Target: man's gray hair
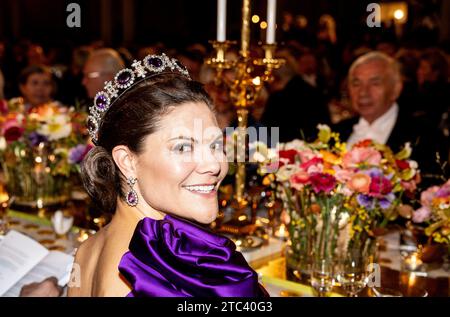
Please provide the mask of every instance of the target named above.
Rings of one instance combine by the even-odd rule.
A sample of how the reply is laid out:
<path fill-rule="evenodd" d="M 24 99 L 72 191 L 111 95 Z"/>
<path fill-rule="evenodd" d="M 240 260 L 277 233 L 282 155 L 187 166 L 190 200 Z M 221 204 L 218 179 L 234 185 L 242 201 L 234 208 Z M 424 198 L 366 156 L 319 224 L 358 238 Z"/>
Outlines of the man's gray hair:
<path fill-rule="evenodd" d="M 402 77 L 401 78 L 401 73 L 400 64 L 393 58 L 382 52 L 378 51 L 373 51 L 363 55 L 359 57 L 354 61 L 350 67 L 348 75 L 350 83 L 352 78 L 354 71 L 356 67 L 375 61 L 380 61 L 385 64 L 387 69 L 391 71 L 392 79 L 395 82 L 400 81 Z"/>

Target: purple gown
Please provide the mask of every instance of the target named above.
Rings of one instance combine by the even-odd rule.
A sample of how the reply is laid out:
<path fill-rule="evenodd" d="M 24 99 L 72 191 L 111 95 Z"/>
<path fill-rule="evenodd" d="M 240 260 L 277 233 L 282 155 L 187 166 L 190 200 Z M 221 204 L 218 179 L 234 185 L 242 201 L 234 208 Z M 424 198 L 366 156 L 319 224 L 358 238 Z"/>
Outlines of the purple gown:
<path fill-rule="evenodd" d="M 133 288 L 127 297 L 146 297 L 151 296 L 170 297 L 263 297 L 268 295 L 264 288 L 258 283 L 257 273 L 249 266 L 241 253 L 236 251 L 236 245 L 227 238 L 214 233 L 186 220 L 167 214 L 164 219 L 160 220 L 145 218 L 138 223 L 129 246 L 129 251 L 124 254 L 119 265 L 119 270 Z"/>

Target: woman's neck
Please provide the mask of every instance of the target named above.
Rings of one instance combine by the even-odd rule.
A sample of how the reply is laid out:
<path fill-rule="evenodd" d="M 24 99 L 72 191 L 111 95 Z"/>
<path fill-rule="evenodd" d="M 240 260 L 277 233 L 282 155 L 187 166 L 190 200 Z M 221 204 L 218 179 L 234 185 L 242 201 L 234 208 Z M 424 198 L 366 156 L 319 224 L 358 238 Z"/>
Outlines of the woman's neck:
<path fill-rule="evenodd" d="M 132 207 L 128 205 L 120 199 L 118 199 L 117 204 L 116 211 L 111 223 L 119 225 L 123 228 L 126 227 L 134 230 L 138 222 L 144 218 L 147 217 L 154 219 L 159 220 L 164 218 L 165 214 L 155 210 L 148 206 L 148 208 L 142 204 L 140 204 L 136 207 Z"/>

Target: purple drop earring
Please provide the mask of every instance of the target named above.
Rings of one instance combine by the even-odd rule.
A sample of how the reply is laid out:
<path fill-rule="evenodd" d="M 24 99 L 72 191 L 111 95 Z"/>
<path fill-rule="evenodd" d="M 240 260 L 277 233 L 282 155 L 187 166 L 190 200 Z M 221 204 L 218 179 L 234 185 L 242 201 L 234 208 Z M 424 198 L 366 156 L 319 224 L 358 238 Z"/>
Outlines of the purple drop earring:
<path fill-rule="evenodd" d="M 133 178 L 131 177 L 127 179 L 127 183 L 130 187 L 130 189 L 126 195 L 126 201 L 129 206 L 134 207 L 138 204 L 138 196 L 136 192 L 133 188 L 133 187 L 137 181 L 137 178 Z"/>

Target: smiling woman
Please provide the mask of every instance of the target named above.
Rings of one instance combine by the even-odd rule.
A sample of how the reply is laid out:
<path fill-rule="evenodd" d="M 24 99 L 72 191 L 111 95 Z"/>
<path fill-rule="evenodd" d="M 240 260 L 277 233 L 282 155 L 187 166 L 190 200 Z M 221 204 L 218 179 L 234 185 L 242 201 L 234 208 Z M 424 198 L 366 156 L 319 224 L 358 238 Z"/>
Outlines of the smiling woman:
<path fill-rule="evenodd" d="M 202 224 L 210 224 L 218 214 L 217 189 L 228 171 L 222 144 L 222 135 L 212 111 L 210 99 L 200 84 L 190 79 L 186 70 L 179 62 L 164 55 L 149 55 L 141 62 L 135 62 L 131 69 L 123 69 L 94 99 L 88 128 L 96 147 L 92 149 L 85 159 L 82 170 L 83 183 L 91 198 L 106 211 L 113 212 L 114 216 L 110 224 L 84 243 L 78 250 L 75 261 L 80 265 L 81 276 L 80 287 L 70 287 L 69 296 L 240 296 L 250 297 L 267 295 L 265 291 L 258 283 L 257 276 L 230 240 L 206 230 Z"/>

